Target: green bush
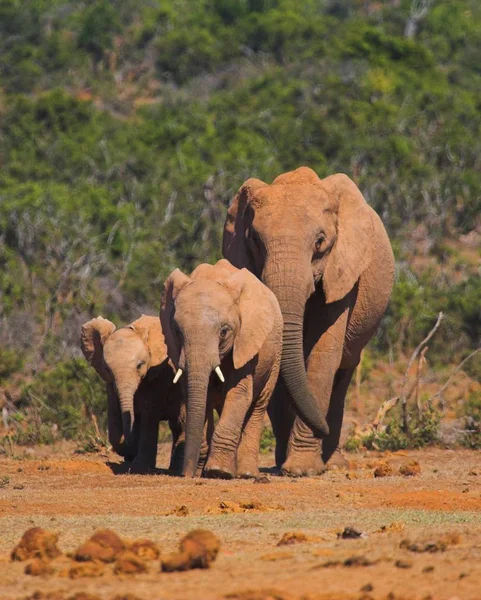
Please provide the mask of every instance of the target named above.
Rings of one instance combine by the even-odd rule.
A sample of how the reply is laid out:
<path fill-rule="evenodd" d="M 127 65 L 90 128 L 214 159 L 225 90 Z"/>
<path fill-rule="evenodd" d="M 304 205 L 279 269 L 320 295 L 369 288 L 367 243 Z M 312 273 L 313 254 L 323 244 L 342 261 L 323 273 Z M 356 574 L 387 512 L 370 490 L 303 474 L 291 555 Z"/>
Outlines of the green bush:
<path fill-rule="evenodd" d="M 16 414 L 12 437 L 19 444 L 52 443 L 56 438 L 73 439 L 83 439 L 95 433 L 92 421 L 92 414 L 96 417 L 100 431 L 106 432 L 107 408 L 105 386 L 96 373 L 83 359 L 74 359 L 69 361 L 61 362 L 54 367 L 39 374 L 33 383 L 26 387 L 22 400 L 25 408 Z"/>
<path fill-rule="evenodd" d="M 479 345 L 480 332 L 478 255 L 462 243 L 449 250 L 459 235 L 474 232 L 481 212 L 481 180 L 478 173 L 481 150 L 480 62 L 481 4 L 475 0 L 432 2 L 413 40 L 403 35 L 412 2 L 376 3 L 366 12 L 366 2 L 304 0 L 294 6 L 290 0 L 88 0 L 0 0 L 1 71 L 0 117 L 0 323 L 16 324 L 27 311 L 31 319 L 32 342 L 22 355 L 23 365 L 35 365 L 41 377 L 57 377 L 59 347 L 67 359 L 78 351 L 77 320 L 102 314 L 123 323 L 158 309 L 163 280 L 176 266 L 188 272 L 201 262 L 218 259 L 225 210 L 238 187 L 250 176 L 270 181 L 281 172 L 306 164 L 323 176 L 343 171 L 352 177 L 385 224 L 396 252 L 398 273 L 389 309 L 373 344 L 374 352 L 407 355 L 431 328 L 440 309 L 445 312 L 444 322 L 429 348 L 429 361 L 435 368 L 449 357 L 454 361 Z M 57 409 L 66 434 L 81 427 L 77 398 L 68 425 L 65 401 Z M 3 367 L 5 380 L 16 366 L 11 354 Z M 41 420 L 53 423 L 46 408 Z M 20 354 L 15 345 L 1 350 Z M 423 231 L 414 244 L 413 230 Z"/>
<path fill-rule="evenodd" d="M 481 449 L 481 393 L 472 393 L 466 402 L 463 408 L 464 433 L 462 435 L 461 440 L 461 444 L 467 448 L 474 449 Z"/>
<path fill-rule="evenodd" d="M 401 415 L 399 411 L 391 417 L 384 431 L 374 431 L 360 438 L 351 436 L 347 440 L 345 446 L 346 451 L 354 452 L 364 448 L 369 450 L 390 451 L 395 451 L 403 449 L 413 449 L 420 448 L 435 444 L 439 441 L 439 427 L 443 413 L 428 404 L 419 415 L 417 408 L 409 412 L 409 430 L 407 434 L 403 429 Z"/>
<path fill-rule="evenodd" d="M 0 348 L 0 384 L 4 380 L 8 379 L 11 375 L 21 370 L 23 365 L 24 360 L 19 352 L 11 349 L 5 348 Z"/>

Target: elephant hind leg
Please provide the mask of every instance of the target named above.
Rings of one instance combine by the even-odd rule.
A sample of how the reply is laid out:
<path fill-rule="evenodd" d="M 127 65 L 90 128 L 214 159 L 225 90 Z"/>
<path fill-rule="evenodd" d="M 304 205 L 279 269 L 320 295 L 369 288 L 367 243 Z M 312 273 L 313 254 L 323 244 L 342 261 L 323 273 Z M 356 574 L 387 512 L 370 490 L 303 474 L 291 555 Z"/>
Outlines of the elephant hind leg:
<path fill-rule="evenodd" d="M 348 388 L 354 372 L 355 368 L 347 368 L 345 369 L 339 369 L 336 374 L 330 400 L 329 407 L 326 418 L 329 426 L 330 433 L 322 442 L 322 458 L 325 464 L 329 463 L 329 467 L 340 466 L 344 466 L 346 462 L 340 454 L 339 447 L 339 443 L 341 432 L 344 412 L 345 398 Z"/>

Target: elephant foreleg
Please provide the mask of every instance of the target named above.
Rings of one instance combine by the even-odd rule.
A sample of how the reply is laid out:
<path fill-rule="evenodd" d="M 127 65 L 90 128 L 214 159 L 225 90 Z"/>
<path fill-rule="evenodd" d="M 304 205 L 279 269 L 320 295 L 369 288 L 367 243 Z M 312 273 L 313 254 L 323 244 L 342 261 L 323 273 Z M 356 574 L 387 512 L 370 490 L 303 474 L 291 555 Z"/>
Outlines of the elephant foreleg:
<path fill-rule="evenodd" d="M 208 404 L 206 412 L 206 418 L 204 426 L 203 435 L 199 457 L 197 471 L 197 476 L 201 476 L 203 472 L 208 456 L 214 429 L 214 416 L 212 407 Z"/>
<path fill-rule="evenodd" d="M 215 428 L 209 453 L 209 457 L 205 467 L 205 474 L 210 477 L 234 478 L 236 471 L 236 456 L 245 419 L 253 400 L 253 383 L 251 369 L 247 365 L 231 374 L 231 378 L 227 383 L 228 389 L 220 418 Z"/>
<path fill-rule="evenodd" d="M 251 478 L 259 476 L 259 455 L 260 441 L 264 425 L 264 419 L 268 403 L 275 385 L 278 374 L 277 369 L 270 375 L 269 379 L 257 398 L 249 409 L 247 414 L 242 432 L 237 454 L 237 476 L 244 478 Z"/>

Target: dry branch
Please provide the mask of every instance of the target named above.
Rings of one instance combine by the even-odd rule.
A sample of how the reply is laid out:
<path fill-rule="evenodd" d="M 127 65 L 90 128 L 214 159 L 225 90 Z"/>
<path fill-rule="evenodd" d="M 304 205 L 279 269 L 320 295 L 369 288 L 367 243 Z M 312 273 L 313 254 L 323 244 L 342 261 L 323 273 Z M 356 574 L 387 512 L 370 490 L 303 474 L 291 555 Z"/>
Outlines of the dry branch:
<path fill-rule="evenodd" d="M 403 415 L 403 428 L 405 433 L 408 433 L 408 426 L 407 403 L 408 398 L 404 391 L 409 377 L 409 373 L 413 364 L 423 349 L 436 332 L 440 325 L 443 318 L 443 313 L 440 311 L 435 325 L 428 334 L 415 349 L 410 359 L 403 377 L 401 388 L 400 396 Z"/>
<path fill-rule="evenodd" d="M 433 395 L 429 398 L 428 402 L 433 401 L 436 397 L 441 396 L 446 389 L 450 383 L 452 379 L 462 368 L 465 364 L 467 362 L 478 353 L 481 351 L 481 346 L 468 355 L 465 359 L 462 360 L 460 364 L 456 367 L 448 378 L 444 385 Z"/>

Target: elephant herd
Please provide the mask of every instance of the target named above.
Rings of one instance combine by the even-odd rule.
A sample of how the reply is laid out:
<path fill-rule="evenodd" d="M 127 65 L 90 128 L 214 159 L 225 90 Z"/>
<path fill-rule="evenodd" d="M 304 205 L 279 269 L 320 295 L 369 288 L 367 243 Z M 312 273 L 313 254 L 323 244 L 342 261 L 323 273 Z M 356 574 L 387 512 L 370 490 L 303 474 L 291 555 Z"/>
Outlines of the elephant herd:
<path fill-rule="evenodd" d="M 81 348 L 86 358 L 107 384 L 109 440 L 114 450 L 131 462 L 133 472 L 146 472 L 156 464 L 159 420 L 168 420 L 173 437 L 170 470 L 185 476 L 234 477 L 257 477 L 260 440 L 267 410 L 276 440 L 275 461 L 282 474 L 311 477 L 342 461 L 339 445 L 346 392 L 362 350 L 376 330 L 387 306 L 394 278 L 394 258 L 384 225 L 348 176 L 339 173 L 321 180 L 310 168 L 302 167 L 277 177 L 271 185 L 251 178 L 242 185 L 229 207 L 224 227 L 223 258 L 216 265 L 200 264 L 189 276 L 176 268 L 165 281 L 159 317 L 143 316 L 121 329 L 100 316 L 82 325 Z"/>

